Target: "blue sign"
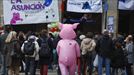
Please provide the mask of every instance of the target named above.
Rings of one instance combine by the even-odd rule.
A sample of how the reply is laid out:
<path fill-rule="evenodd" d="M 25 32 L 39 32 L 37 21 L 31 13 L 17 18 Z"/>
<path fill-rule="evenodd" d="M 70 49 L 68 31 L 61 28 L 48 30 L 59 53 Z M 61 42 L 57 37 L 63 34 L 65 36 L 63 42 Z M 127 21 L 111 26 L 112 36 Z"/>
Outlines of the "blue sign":
<path fill-rule="evenodd" d="M 49 6 L 51 5 L 52 1 L 53 0 L 44 0 L 44 5 L 48 7 Z"/>
<path fill-rule="evenodd" d="M 82 9 L 87 9 L 91 10 L 91 5 L 90 7 L 89 2 L 85 2 L 84 4 L 83 2 L 83 6 Z"/>

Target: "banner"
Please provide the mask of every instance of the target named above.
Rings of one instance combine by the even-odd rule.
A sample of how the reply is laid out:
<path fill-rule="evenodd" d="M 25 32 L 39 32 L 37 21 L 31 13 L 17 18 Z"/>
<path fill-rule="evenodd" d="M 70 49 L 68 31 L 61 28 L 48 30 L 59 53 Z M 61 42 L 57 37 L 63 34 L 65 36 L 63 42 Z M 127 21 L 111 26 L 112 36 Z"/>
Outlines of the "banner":
<path fill-rule="evenodd" d="M 17 24 L 26 24 L 41 23 L 55 22 L 59 21 L 59 17 L 58 4 L 58 0 L 3 0 L 4 19 L 4 23 L 5 25 L 8 24 L 16 25 Z"/>
<path fill-rule="evenodd" d="M 87 13 L 102 13 L 102 0 L 68 0 L 67 3 L 67 11 L 74 12 Z"/>
<path fill-rule="evenodd" d="M 114 16 L 108 16 L 107 21 L 107 27 L 106 27 L 108 31 L 113 33 L 114 31 Z"/>
<path fill-rule="evenodd" d="M 119 0 L 119 4 L 118 8 L 121 10 L 134 10 L 134 0 Z"/>

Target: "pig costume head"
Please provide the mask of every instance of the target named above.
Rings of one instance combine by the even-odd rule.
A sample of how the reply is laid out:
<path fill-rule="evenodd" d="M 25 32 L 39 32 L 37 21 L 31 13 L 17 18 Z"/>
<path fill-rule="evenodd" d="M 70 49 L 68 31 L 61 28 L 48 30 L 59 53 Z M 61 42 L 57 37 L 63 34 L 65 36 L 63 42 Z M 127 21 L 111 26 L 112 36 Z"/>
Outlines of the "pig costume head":
<path fill-rule="evenodd" d="M 69 24 L 65 24 L 59 23 L 59 27 L 61 30 L 59 34 L 62 39 L 74 39 L 76 37 L 76 33 L 75 33 L 74 29 L 76 29 L 79 23 Z"/>

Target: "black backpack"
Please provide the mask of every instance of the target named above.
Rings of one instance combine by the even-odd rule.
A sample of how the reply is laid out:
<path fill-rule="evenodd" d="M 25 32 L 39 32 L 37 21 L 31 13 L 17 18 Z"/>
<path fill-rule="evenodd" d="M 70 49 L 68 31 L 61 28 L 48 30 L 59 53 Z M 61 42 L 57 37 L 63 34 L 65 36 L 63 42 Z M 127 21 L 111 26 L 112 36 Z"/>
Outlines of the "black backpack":
<path fill-rule="evenodd" d="M 39 52 L 39 56 L 42 57 L 50 57 L 50 49 L 48 43 L 48 38 L 45 39 L 41 38 L 40 37 L 41 42 L 41 46 Z"/>
<path fill-rule="evenodd" d="M 27 41 L 29 42 L 25 42 L 24 45 L 24 54 L 27 55 L 33 55 L 35 50 L 35 43 L 33 41 L 29 40 Z"/>

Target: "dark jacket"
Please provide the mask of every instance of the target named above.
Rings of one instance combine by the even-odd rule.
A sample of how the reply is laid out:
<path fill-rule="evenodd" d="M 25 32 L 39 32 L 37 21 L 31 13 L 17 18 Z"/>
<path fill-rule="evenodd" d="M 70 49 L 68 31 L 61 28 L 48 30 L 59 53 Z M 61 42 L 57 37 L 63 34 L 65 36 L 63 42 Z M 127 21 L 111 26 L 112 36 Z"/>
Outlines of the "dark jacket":
<path fill-rule="evenodd" d="M 113 53 L 111 61 L 111 66 L 114 68 L 123 68 L 127 62 L 126 59 L 126 58 L 124 54 L 124 52 L 122 48 L 116 48 L 111 52 Z"/>
<path fill-rule="evenodd" d="M 58 36 L 55 38 L 54 37 L 53 44 L 54 49 L 56 49 L 58 43 L 61 38 Z"/>
<path fill-rule="evenodd" d="M 98 55 L 102 56 L 103 57 L 110 58 L 112 50 L 114 49 L 113 42 L 111 38 L 107 35 L 108 36 L 104 35 L 97 41 L 97 45 L 96 45 L 98 52 L 97 50 Z"/>
<path fill-rule="evenodd" d="M 7 39 L 8 33 L 5 32 L 5 33 L 0 36 L 0 50 L 2 54 L 5 54 L 4 48 L 6 37 Z"/>
<path fill-rule="evenodd" d="M 44 57 L 46 58 L 43 57 L 39 57 L 39 64 L 42 65 L 47 65 L 51 63 L 52 63 L 53 59 L 53 43 L 51 39 L 52 38 L 48 38 L 48 44 L 51 52 L 50 57 Z M 41 46 L 41 40 L 39 37 L 38 41 L 40 48 Z M 46 37 L 41 37 L 41 38 L 46 39 Z"/>

